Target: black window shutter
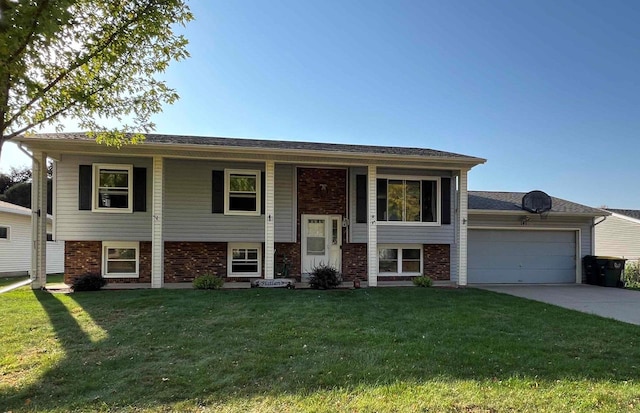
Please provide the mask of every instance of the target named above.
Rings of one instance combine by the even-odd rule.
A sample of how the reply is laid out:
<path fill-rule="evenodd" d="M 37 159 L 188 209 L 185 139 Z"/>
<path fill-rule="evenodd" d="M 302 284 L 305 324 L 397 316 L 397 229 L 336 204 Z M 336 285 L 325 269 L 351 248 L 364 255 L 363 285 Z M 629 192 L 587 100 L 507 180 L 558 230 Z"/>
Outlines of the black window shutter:
<path fill-rule="evenodd" d="M 147 179 L 146 174 L 146 168 L 133 167 L 133 212 L 145 212 L 146 210 Z"/>
<path fill-rule="evenodd" d="M 261 214 L 264 215 L 266 210 L 265 204 L 266 186 L 266 177 L 265 172 L 261 172 L 261 201 L 260 199 L 261 205 Z"/>
<path fill-rule="evenodd" d="M 422 189 L 421 193 L 422 199 L 422 222 L 436 222 L 436 215 L 437 211 L 432 208 L 434 198 L 437 193 L 437 184 L 435 181 L 425 180 L 422 183 Z"/>
<path fill-rule="evenodd" d="M 367 175 L 356 175 L 356 223 L 367 223 Z"/>
<path fill-rule="evenodd" d="M 387 203 L 387 179 L 377 179 L 377 221 L 386 221 Z"/>
<path fill-rule="evenodd" d="M 214 170 L 212 173 L 212 213 L 224 213 L 224 171 L 218 171 Z"/>
<path fill-rule="evenodd" d="M 451 178 L 441 178 L 441 224 L 451 224 Z"/>
<path fill-rule="evenodd" d="M 79 177 L 78 200 L 78 210 L 92 210 L 92 165 L 79 165 Z"/>

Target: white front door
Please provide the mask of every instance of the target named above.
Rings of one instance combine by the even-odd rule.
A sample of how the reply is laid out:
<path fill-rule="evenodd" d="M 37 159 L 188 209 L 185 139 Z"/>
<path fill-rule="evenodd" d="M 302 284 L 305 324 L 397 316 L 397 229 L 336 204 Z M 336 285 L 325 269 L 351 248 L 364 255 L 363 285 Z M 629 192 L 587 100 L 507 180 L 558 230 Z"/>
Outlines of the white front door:
<path fill-rule="evenodd" d="M 329 265 L 341 272 L 342 221 L 340 215 L 302 215 L 301 221 L 302 231 L 301 235 L 302 261 L 302 274 L 307 274 L 311 272 L 314 267 L 321 265 Z"/>

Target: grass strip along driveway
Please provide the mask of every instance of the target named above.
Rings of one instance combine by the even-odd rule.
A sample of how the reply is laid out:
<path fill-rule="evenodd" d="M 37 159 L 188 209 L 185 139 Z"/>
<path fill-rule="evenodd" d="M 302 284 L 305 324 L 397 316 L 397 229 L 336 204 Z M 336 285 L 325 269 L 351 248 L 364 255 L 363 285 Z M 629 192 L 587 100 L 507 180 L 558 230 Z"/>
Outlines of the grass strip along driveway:
<path fill-rule="evenodd" d="M 408 411 L 494 412 L 499 411 L 632 411 L 640 409 L 640 327 L 482 290 L 398 288 L 331 291 L 254 289 L 230 291 L 165 290 L 111 291 L 57 295 L 22 288 L 0 296 L 0 411 L 183 411 L 188 412 L 267 411 Z"/>

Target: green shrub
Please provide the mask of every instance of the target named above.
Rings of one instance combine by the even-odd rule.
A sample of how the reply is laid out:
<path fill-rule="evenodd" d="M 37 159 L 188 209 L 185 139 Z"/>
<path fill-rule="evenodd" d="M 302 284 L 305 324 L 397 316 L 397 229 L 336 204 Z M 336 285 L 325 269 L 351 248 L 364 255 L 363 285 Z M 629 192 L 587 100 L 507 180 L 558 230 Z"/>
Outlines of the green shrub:
<path fill-rule="evenodd" d="M 205 274 L 200 276 L 199 276 L 194 279 L 193 284 L 194 288 L 199 289 L 220 289 L 224 283 L 224 279 L 215 275 L 211 274 Z"/>
<path fill-rule="evenodd" d="M 636 261 L 627 261 L 622 278 L 625 288 L 633 288 L 640 289 L 640 260 Z"/>
<path fill-rule="evenodd" d="M 330 289 L 335 288 L 341 284 L 342 280 L 341 275 L 337 269 L 328 265 L 321 264 L 312 268 L 310 279 L 310 284 L 311 288 L 318 289 Z"/>
<path fill-rule="evenodd" d="M 107 284 L 107 280 L 99 274 L 85 274 L 85 275 L 74 278 L 72 282 L 72 288 L 74 292 L 83 291 L 97 291 Z"/>
<path fill-rule="evenodd" d="M 412 281 L 415 286 L 422 287 L 431 287 L 433 283 L 431 278 L 427 276 L 417 276 L 419 277 L 414 277 Z"/>

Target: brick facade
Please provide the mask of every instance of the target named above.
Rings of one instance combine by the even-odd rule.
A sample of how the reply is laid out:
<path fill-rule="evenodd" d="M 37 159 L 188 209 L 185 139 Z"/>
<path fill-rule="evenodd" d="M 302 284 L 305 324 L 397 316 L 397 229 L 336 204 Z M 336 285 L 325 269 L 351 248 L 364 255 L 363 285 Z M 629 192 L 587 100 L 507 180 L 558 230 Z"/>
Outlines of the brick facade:
<path fill-rule="evenodd" d="M 364 282 L 368 279 L 367 262 L 367 243 L 354 243 L 352 244 L 343 244 L 343 260 L 342 264 L 343 280 L 346 281 L 352 281 L 357 278 Z"/>
<path fill-rule="evenodd" d="M 102 241 L 65 241 L 65 266 L 64 283 L 72 283 L 74 278 L 87 274 L 102 274 Z M 139 253 L 140 257 L 139 266 L 139 278 L 115 278 L 109 279 L 110 282 L 117 283 L 151 283 L 151 242 L 139 242 Z"/>
<path fill-rule="evenodd" d="M 281 272 L 283 253 L 289 262 L 289 277 L 300 279 L 301 269 L 301 258 L 300 254 L 301 252 L 300 243 L 275 243 L 276 256 L 275 265 L 275 269 L 276 273 Z"/>
<path fill-rule="evenodd" d="M 424 268 L 424 274 L 435 280 L 450 280 L 450 270 L 451 266 L 450 253 L 450 245 L 446 244 L 429 244 L 423 246 L 424 254 L 423 258 Z"/>
<path fill-rule="evenodd" d="M 101 274 L 101 247 L 102 243 L 99 241 L 65 241 L 65 258 L 64 262 L 65 268 L 64 283 L 71 283 L 74 278 L 87 274 Z"/>
<path fill-rule="evenodd" d="M 192 282 L 198 276 L 210 273 L 219 276 L 225 277 L 227 273 L 227 244 L 214 242 L 165 242 L 164 253 L 164 283 Z"/>

